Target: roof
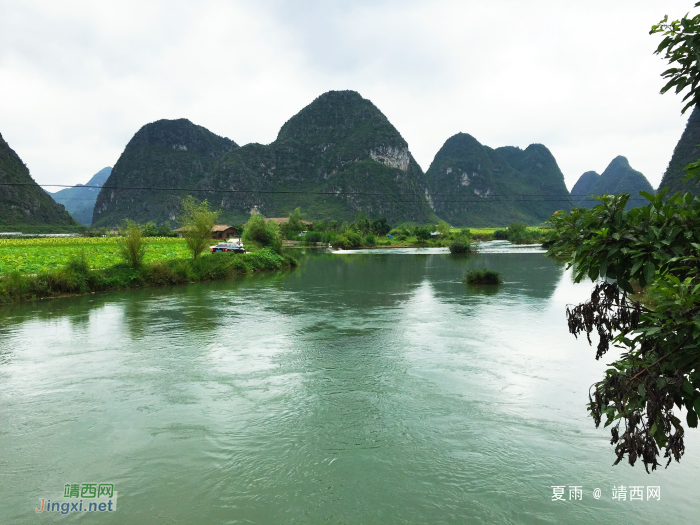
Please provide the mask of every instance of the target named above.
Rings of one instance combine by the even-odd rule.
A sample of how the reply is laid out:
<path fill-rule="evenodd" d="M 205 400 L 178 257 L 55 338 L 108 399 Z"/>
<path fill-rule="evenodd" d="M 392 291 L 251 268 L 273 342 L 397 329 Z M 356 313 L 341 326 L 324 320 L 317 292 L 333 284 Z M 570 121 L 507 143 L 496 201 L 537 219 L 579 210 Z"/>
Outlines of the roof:
<path fill-rule="evenodd" d="M 215 225 L 212 229 L 213 232 L 220 232 L 225 231 L 232 228 L 235 229 L 235 227 L 227 225 Z"/>
<path fill-rule="evenodd" d="M 289 217 L 284 217 L 280 218 L 266 218 L 266 221 L 274 221 L 279 225 L 281 224 L 289 221 Z M 302 220 L 301 222 L 307 225 L 311 224 L 311 222 Z"/>
<path fill-rule="evenodd" d="M 223 232 L 229 229 L 237 229 L 233 226 L 225 225 L 216 225 L 212 228 L 212 232 Z M 181 227 L 179 228 L 173 229 L 172 231 L 176 232 L 180 232 L 184 231 L 185 227 Z"/>

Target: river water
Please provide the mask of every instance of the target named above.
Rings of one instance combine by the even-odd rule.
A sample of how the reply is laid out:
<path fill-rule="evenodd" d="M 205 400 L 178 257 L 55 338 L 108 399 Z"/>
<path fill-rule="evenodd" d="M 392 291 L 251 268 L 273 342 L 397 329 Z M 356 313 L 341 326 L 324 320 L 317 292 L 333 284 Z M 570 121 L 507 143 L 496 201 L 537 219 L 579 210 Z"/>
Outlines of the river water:
<path fill-rule="evenodd" d="M 642 465 L 614 467 L 608 429 L 595 429 L 585 409 L 589 385 L 601 378 L 606 364 L 594 361 L 594 350 L 567 333 L 564 306 L 586 299 L 590 284 L 573 285 L 570 272 L 535 249 L 488 242 L 481 254 L 458 260 L 439 250 L 375 250 L 368 253 L 295 252 L 302 265 L 294 270 L 221 282 L 47 301 L 0 310 L 0 522 L 163 523 L 619 523 L 696 523 L 700 441 L 695 430 L 688 433 L 683 461 L 647 476 Z M 119 501 L 116 512 L 36 513 L 41 498 L 63 500 L 64 484 L 113 483 Z M 465 286 L 461 281 L 467 268 L 498 269 L 506 283 L 495 288 Z M 644 501 L 631 500 L 630 487 L 644 486 Z M 612 489 L 625 486 L 626 501 L 612 500 Z M 646 500 L 648 486 L 659 486 L 660 500 Z M 571 486 L 581 486 L 582 500 L 569 500 Z M 553 486 L 565 487 L 562 501 L 552 501 Z"/>

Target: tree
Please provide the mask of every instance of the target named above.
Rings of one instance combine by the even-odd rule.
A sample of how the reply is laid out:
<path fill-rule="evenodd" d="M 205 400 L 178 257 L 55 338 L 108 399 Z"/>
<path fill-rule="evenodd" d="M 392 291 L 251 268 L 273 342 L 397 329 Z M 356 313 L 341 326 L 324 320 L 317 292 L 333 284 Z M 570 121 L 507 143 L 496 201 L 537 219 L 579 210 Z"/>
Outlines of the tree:
<path fill-rule="evenodd" d="M 143 225 L 142 232 L 145 237 L 154 237 L 158 235 L 158 229 L 155 222 L 151 221 Z"/>
<path fill-rule="evenodd" d="M 441 235 L 445 237 L 449 236 L 450 232 L 450 227 L 448 223 L 443 220 L 439 222 L 437 226 L 437 230 Z"/>
<path fill-rule="evenodd" d="M 182 201 L 182 213 L 179 219 L 187 246 L 195 260 L 199 258 L 201 254 L 206 248 L 211 238 L 212 230 L 218 217 L 219 212 L 209 210 L 209 205 L 207 201 L 197 202 L 193 197 L 189 196 Z"/>
<path fill-rule="evenodd" d="M 662 73 L 662 77 L 668 80 L 661 90 L 662 94 L 674 89 L 677 94 L 690 87 L 682 100 L 687 102 L 681 113 L 694 106 L 700 101 L 700 13 L 690 19 L 687 14 L 682 19 L 669 22 L 667 14 L 658 24 L 652 26 L 650 34 L 661 33 L 664 37 L 657 48 L 654 54 L 662 54 L 672 67 Z M 700 6 L 700 2 L 696 2 L 695 7 Z"/>
<path fill-rule="evenodd" d="M 135 222 L 126 219 L 124 223 L 119 229 L 121 235 L 117 240 L 117 246 L 123 260 L 132 268 L 138 268 L 142 264 L 145 253 L 145 244 L 140 226 Z"/>
<path fill-rule="evenodd" d="M 657 468 L 660 449 L 665 449 L 666 467 L 674 459 L 678 462 L 684 453 L 684 428 L 673 407 L 687 409 L 686 424 L 692 428 L 697 427 L 700 402 L 700 199 L 677 195 L 664 200 L 667 192 L 663 191 L 657 195 L 642 194 L 650 201 L 649 205 L 624 211 L 629 194 L 599 197 L 601 204 L 590 210 L 576 208 L 569 213 L 559 212 L 549 220 L 556 230 L 555 242 L 547 253 L 567 259 L 577 283 L 587 277 L 596 283 L 589 301 L 567 309 L 569 331 L 577 336 L 585 332 L 590 344 L 593 331 L 598 333 L 596 359 L 601 359 L 612 345 L 624 349 L 619 359 L 612 363 L 603 380 L 593 385 L 589 400 L 589 410 L 597 427 L 605 415 L 617 456 L 615 465 L 626 458 L 632 466 L 640 458 L 648 472 Z M 642 302 L 634 291 L 635 285 L 644 290 L 646 299 Z"/>
<path fill-rule="evenodd" d="M 173 232 L 171 228 L 170 224 L 168 221 L 164 221 L 158 229 L 157 235 L 161 237 L 171 237 L 173 236 Z"/>
<path fill-rule="evenodd" d="M 281 243 L 278 225 L 273 221 L 266 221 L 264 216 L 256 213 L 251 215 L 249 220 L 245 227 L 242 238 L 244 243 L 260 247 L 267 247 L 271 248 L 277 252 L 281 252 Z"/>

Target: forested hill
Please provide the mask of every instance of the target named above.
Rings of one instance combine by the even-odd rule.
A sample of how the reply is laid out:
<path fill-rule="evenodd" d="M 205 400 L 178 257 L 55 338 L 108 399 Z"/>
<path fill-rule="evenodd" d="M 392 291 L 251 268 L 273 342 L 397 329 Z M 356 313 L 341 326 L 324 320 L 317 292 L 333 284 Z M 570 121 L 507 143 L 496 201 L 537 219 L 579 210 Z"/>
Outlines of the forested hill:
<path fill-rule="evenodd" d="M 629 207 L 642 205 L 648 202 L 644 197 L 640 196 L 638 192 L 643 191 L 653 194 L 654 189 L 642 173 L 633 169 L 625 156 L 617 156 L 608 166 L 604 172 L 600 175 L 593 171 L 585 172 L 579 179 L 572 189 L 571 193 L 575 206 L 591 208 L 600 202 L 587 196 L 596 195 L 630 193 Z"/>
<path fill-rule="evenodd" d="M 297 206 L 310 218 L 354 219 L 359 211 L 371 217 L 386 217 L 391 222 L 437 220 L 425 197 L 427 191 L 424 173 L 413 158 L 404 139 L 377 107 L 354 91 L 331 91 L 320 96 L 285 123 L 274 142 L 268 145 L 250 144 L 240 147 L 219 142 L 204 154 L 195 153 L 186 142 L 178 137 L 163 139 L 158 145 L 138 136 L 147 132 L 149 139 L 165 123 L 174 126 L 170 121 L 161 121 L 144 127 L 131 141 L 115 166 L 107 186 L 156 186 L 185 187 L 212 190 L 208 193 L 193 193 L 197 198 L 207 198 L 215 208 L 222 210 L 220 221 L 237 223 L 246 220 L 253 209 L 269 217 L 286 216 Z M 95 210 L 95 225 L 112 225 L 126 217 L 142 222 L 172 220 L 184 194 L 105 189 L 100 194 Z M 187 121 L 177 121 L 179 128 L 196 127 Z M 197 126 L 205 136 L 220 138 Z"/>
<path fill-rule="evenodd" d="M 669 187 L 669 194 L 689 191 L 695 195 L 700 194 L 700 182 L 694 181 L 682 182 L 688 173 L 683 170 L 689 164 L 700 160 L 700 109 L 696 106 L 693 110 L 689 118 L 684 131 L 674 150 L 671 160 L 659 186 L 659 190 Z"/>
<path fill-rule="evenodd" d="M 177 188 L 201 188 L 203 179 L 211 175 L 213 169 L 224 154 L 239 147 L 233 140 L 216 135 L 205 128 L 194 124 L 186 119 L 162 120 L 144 125 L 132 138 L 119 158 L 96 200 L 93 217 L 93 226 L 116 226 L 125 218 L 140 222 L 156 221 L 160 223 L 174 220 L 180 211 L 180 201 L 189 192 L 158 191 L 158 189 Z M 193 192 L 199 198 L 204 194 Z"/>
<path fill-rule="evenodd" d="M 79 226 L 65 210 L 63 206 L 55 202 L 32 178 L 27 167 L 16 153 L 0 134 L 0 231 L 47 232 L 56 232 L 76 230 Z M 4 185 L 6 184 L 22 184 L 20 185 Z"/>
<path fill-rule="evenodd" d="M 222 194 L 221 202 L 227 214 L 241 220 L 247 217 L 252 208 L 267 216 L 286 216 L 296 207 L 301 207 L 308 218 L 353 219 L 359 211 L 372 218 L 385 217 L 392 223 L 407 221 L 425 222 L 436 219 L 425 197 L 426 185 L 423 171 L 413 158 L 403 137 L 374 104 L 353 91 L 332 91 L 321 95 L 283 125 L 276 140 L 268 146 L 250 144 L 228 154 L 210 179 L 204 182 L 213 188 L 234 190 L 253 189 L 261 193 Z M 270 193 L 274 191 L 294 193 Z"/>
<path fill-rule="evenodd" d="M 94 206 L 101 187 L 110 175 L 112 170 L 112 167 L 105 167 L 94 175 L 85 186 L 81 185 L 71 188 L 66 188 L 51 194 L 55 201 L 64 205 L 66 209 L 75 220 L 85 225 L 89 226 L 92 221 Z"/>
<path fill-rule="evenodd" d="M 495 150 L 478 142 L 473 136 L 463 133 L 459 133 L 447 140 L 438 152 L 426 174 L 430 191 L 430 197 L 435 213 L 454 225 L 483 226 L 501 226 L 516 222 L 531 224 L 541 223 L 559 209 L 569 210 L 571 205 L 563 175 L 550 151 L 542 144 L 532 144 L 524 150 L 516 147 L 502 147 Z"/>

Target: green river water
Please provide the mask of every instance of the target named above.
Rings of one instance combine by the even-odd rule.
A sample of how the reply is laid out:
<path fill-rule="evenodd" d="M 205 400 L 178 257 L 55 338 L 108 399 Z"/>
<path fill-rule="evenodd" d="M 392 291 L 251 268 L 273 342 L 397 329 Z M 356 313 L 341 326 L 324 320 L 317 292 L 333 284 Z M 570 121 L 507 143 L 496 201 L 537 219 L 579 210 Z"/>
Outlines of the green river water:
<path fill-rule="evenodd" d="M 584 300 L 591 284 L 574 285 L 564 266 L 531 249 L 495 242 L 468 259 L 455 259 L 439 250 L 399 250 L 336 254 L 297 251 L 301 266 L 294 270 L 228 281 L 159 289 L 149 289 L 39 302 L 0 310 L 0 523 L 122 523 L 126 524 L 293 523 L 697 523 L 700 445 L 696 430 L 688 431 L 683 461 L 647 476 L 641 464 L 612 466 L 614 456 L 607 429 L 596 429 L 585 411 L 589 385 L 601 378 L 607 361 L 596 363 L 592 347 L 568 334 L 564 306 Z M 41 497 L 64 502 L 64 484 L 113 483 L 119 502 L 114 512 L 38 512 Z M 506 283 L 496 288 L 469 288 L 461 282 L 466 268 L 498 269 Z M 644 501 L 612 500 L 612 489 L 619 486 L 644 486 Z M 582 486 L 582 500 L 568 500 L 570 486 Z M 660 500 L 647 500 L 647 486 L 660 486 Z M 565 486 L 564 501 L 552 501 L 553 486 Z"/>

